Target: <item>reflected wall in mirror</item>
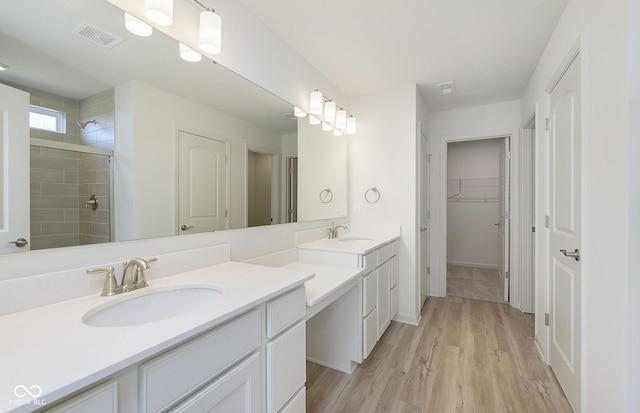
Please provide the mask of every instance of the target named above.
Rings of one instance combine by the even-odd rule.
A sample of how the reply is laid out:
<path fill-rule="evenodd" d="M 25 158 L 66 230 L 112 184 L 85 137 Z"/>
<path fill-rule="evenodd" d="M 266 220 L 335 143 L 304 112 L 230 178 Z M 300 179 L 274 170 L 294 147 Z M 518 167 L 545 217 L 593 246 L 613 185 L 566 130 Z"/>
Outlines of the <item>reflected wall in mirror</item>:
<path fill-rule="evenodd" d="M 10 69 L 0 73 L 0 83 L 29 92 L 31 104 L 53 109 L 67 114 L 63 133 L 30 129 L 32 149 L 31 174 L 31 198 L 24 200 L 40 210 L 31 214 L 31 245 L 34 249 L 94 242 L 128 240 L 296 221 L 346 216 L 346 141 L 307 127 L 308 119 L 292 117 L 293 106 L 205 57 L 200 63 L 188 63 L 179 58 L 178 42 L 157 30 L 149 37 L 138 37 L 125 30 L 123 11 L 103 0 L 35 0 L 3 2 L 0 18 L 0 38 L 3 48 L 1 59 Z M 103 32 L 117 40 L 110 49 L 72 32 L 83 25 L 95 32 Z M 322 203 L 316 188 L 330 188 L 334 197 L 329 204 Z M 317 136 L 323 144 L 299 145 L 307 132 Z M 99 202 L 96 211 L 86 207 L 90 195 L 96 195 Z M 29 174 L 28 164 L 22 170 L 11 173 Z M 292 166 L 300 164 L 298 175 Z M 269 163 L 269 173 L 262 168 Z M 256 208 L 270 208 L 267 213 Z"/>

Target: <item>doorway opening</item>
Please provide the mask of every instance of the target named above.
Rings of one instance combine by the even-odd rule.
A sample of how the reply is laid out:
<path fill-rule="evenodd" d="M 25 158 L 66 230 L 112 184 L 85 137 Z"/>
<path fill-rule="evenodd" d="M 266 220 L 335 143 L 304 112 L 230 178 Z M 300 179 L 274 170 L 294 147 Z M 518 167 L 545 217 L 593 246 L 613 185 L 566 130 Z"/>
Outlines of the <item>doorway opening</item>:
<path fill-rule="evenodd" d="M 288 223 L 297 222 L 297 218 L 298 178 L 298 157 L 286 157 L 286 207 L 285 222 Z"/>
<path fill-rule="evenodd" d="M 497 302 L 509 301 L 510 275 L 510 261 L 509 246 L 510 196 L 509 137 L 503 137 L 453 142 L 447 143 L 447 266 L 446 281 L 447 295 Z"/>
<path fill-rule="evenodd" d="M 273 175 L 275 170 L 272 155 L 264 153 L 248 150 L 247 153 L 247 223 L 248 227 L 267 225 L 271 225 L 273 221 L 272 210 L 273 189 L 272 187 Z"/>

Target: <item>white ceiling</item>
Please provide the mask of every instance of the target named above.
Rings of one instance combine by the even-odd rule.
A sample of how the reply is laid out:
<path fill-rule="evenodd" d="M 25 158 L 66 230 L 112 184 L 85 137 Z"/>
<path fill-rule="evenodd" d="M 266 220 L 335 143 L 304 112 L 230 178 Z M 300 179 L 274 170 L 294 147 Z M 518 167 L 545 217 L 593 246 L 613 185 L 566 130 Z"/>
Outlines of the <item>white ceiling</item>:
<path fill-rule="evenodd" d="M 324 0 L 320 2 L 293 0 L 240 0 L 286 42 L 350 97 L 371 93 L 400 84 L 417 83 L 426 99 L 430 111 L 438 111 L 520 98 L 534 69 L 568 0 L 406 0 L 398 2 L 373 0 Z M 441 96 L 437 84 L 451 80 L 455 82 L 456 94 Z"/>

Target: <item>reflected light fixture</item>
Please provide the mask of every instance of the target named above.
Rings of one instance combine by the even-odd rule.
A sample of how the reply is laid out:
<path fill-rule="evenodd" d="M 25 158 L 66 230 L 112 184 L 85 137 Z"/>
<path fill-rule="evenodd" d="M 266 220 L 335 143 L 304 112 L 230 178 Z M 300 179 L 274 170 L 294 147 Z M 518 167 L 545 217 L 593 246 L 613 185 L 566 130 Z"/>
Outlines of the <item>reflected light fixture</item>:
<path fill-rule="evenodd" d="M 336 103 L 330 100 L 325 103 L 324 108 L 324 121 L 327 122 L 334 122 L 336 119 Z"/>
<path fill-rule="evenodd" d="M 312 125 L 318 125 L 322 122 L 318 118 L 312 115 L 310 115 L 309 118 L 309 123 Z"/>
<path fill-rule="evenodd" d="M 200 13 L 199 40 L 199 46 L 202 51 L 211 54 L 219 54 L 221 51 L 222 23 L 221 17 L 215 13 L 214 9 L 210 8 Z"/>
<path fill-rule="evenodd" d="M 9 66 L 3 63 L 0 63 L 0 71 L 5 71 L 9 69 Z"/>
<path fill-rule="evenodd" d="M 336 118 L 335 123 L 336 121 L 336 128 L 343 129 L 343 131 L 346 127 L 347 117 L 347 112 L 343 109 L 341 108 L 336 114 Z"/>
<path fill-rule="evenodd" d="M 299 108 L 295 106 L 294 107 L 294 116 L 300 118 L 304 117 L 308 114 Z"/>
<path fill-rule="evenodd" d="M 337 128 L 334 128 L 333 133 L 334 136 L 342 136 L 344 135 L 343 131 Z"/>
<path fill-rule="evenodd" d="M 357 127 L 356 122 L 356 118 L 352 116 L 346 119 L 346 133 L 351 135 L 356 133 Z"/>
<path fill-rule="evenodd" d="M 201 60 L 202 56 L 200 53 L 181 43 L 179 43 L 179 45 L 180 57 L 184 60 L 188 62 L 197 62 Z"/>
<path fill-rule="evenodd" d="M 172 24 L 173 18 L 173 0 L 145 0 L 145 14 L 151 21 L 160 25 L 167 26 Z"/>
<path fill-rule="evenodd" d="M 125 26 L 129 32 L 139 36 L 146 37 L 151 35 L 153 31 L 153 27 L 135 17 L 125 12 Z"/>
<path fill-rule="evenodd" d="M 323 103 L 324 99 L 322 93 L 316 89 L 316 90 L 311 93 L 310 96 L 310 113 L 316 115 L 321 114 L 323 110 Z"/>
<path fill-rule="evenodd" d="M 325 131 L 331 131 L 333 129 L 331 125 L 325 122 L 322 122 L 322 130 Z"/>

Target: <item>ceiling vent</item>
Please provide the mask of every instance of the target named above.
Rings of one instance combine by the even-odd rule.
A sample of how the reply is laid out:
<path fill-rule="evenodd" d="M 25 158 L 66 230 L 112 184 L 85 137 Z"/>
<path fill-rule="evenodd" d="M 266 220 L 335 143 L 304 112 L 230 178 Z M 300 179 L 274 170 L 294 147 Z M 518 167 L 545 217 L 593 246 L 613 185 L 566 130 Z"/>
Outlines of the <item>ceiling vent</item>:
<path fill-rule="evenodd" d="M 86 39 L 103 47 L 110 49 L 119 44 L 123 41 L 123 39 L 113 35 L 109 34 L 104 31 L 83 22 L 82 23 L 71 32 L 76 35 Z"/>
<path fill-rule="evenodd" d="M 439 87 L 442 94 L 443 95 L 451 94 L 455 93 L 455 88 L 453 80 L 448 82 L 438 84 L 438 88 Z"/>

